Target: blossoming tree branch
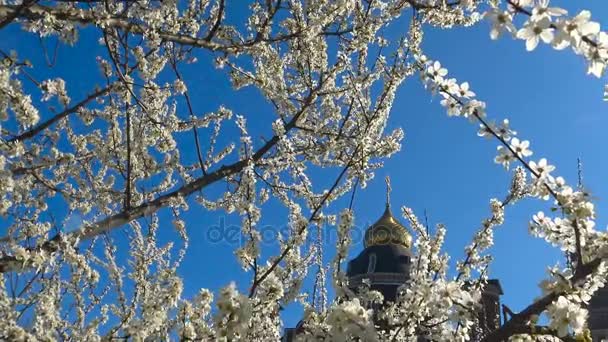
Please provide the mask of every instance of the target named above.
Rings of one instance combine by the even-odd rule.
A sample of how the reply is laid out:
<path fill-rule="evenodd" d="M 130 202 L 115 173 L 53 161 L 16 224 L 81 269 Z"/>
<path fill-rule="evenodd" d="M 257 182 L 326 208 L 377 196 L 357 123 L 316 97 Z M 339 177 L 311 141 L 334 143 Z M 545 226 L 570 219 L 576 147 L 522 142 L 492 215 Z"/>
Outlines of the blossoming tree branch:
<path fill-rule="evenodd" d="M 146 1 L 75 1 L 1 0 L 0 29 L 20 28 L 28 36 L 77 47 L 92 37 L 104 48 L 101 55 L 82 53 L 99 66 L 94 73 L 80 75 L 85 96 L 69 94 L 70 82 L 13 51 L 0 51 L 0 234 L 0 340 L 57 340 L 173 339 L 185 341 L 279 340 L 282 334 L 281 310 L 297 300 L 306 306 L 300 340 L 416 341 L 419 335 L 434 341 L 463 341 L 471 339 L 480 295 L 488 279 L 494 230 L 504 222 L 504 210 L 526 196 L 554 202 L 556 213 L 530 212 L 530 232 L 571 255 L 568 266 L 551 268 L 551 277 L 542 282 L 542 295 L 492 333 L 482 337 L 482 341 L 529 340 L 543 337 L 578 338 L 584 334 L 587 302 L 607 278 L 608 236 L 594 228 L 595 210 L 589 196 L 557 175 L 550 159 L 533 156 L 529 139 L 517 135 L 506 118 L 492 117 L 492 106 L 478 99 L 470 83 L 451 78 L 445 66 L 422 50 L 425 28 L 454 28 L 489 23 L 491 39 L 506 35 L 521 40 L 522 49 L 533 50 L 541 43 L 576 54 L 586 61 L 590 75 L 603 77 L 608 59 L 608 36 L 587 10 L 573 14 L 544 0 L 254 0 L 242 5 L 247 15 L 243 22 L 230 21 L 237 0 Z M 377 300 L 377 292 L 351 296 L 343 269 L 355 217 L 351 207 L 332 213 L 330 204 L 368 183 L 385 160 L 401 149 L 403 130 L 387 131 L 386 126 L 397 89 L 406 80 L 423 83 L 431 97 L 438 97 L 448 116 L 468 119 L 482 137 L 491 139 L 498 147 L 494 161 L 512 172 L 513 181 L 505 186 L 505 198 L 490 200 L 490 211 L 465 251 L 465 258 L 451 265 L 442 249 L 446 228 L 440 225 L 430 234 L 408 207 L 401 210 L 416 235 L 414 260 L 406 293 L 376 314 L 389 324 L 380 329 L 368 304 Z M 183 280 L 177 272 L 189 245 L 189 226 L 182 216 L 187 210 L 238 213 L 245 242 L 234 253 L 251 282 L 245 286 L 230 284 L 216 294 L 204 288 L 193 299 L 182 296 Z M 207 113 L 197 108 L 185 70 L 198 63 L 201 53 L 208 54 L 218 74 L 231 81 L 234 89 L 252 88 L 273 108 L 273 119 L 265 123 L 267 136 L 251 135 L 252 124 L 264 119 L 223 106 Z M 339 235 L 329 273 L 337 297 L 320 310 L 312 305 L 302 284 L 313 268 L 318 246 L 305 243 L 312 228 L 336 224 Z M 259 224 L 268 200 L 279 202 L 288 211 L 289 234 L 280 238 L 276 255 L 263 254 Z M 394 23 L 402 27 L 399 38 L 388 37 L 385 28 Z M 78 214 L 82 219 L 69 231 L 61 223 Z M 158 233 L 169 229 L 174 237 L 170 243 L 159 241 Z M 322 170 L 323 182 L 312 176 L 313 169 Z M 49 64 L 61 63 L 46 49 Z M 548 317 L 547 323 L 537 320 L 542 313 Z"/>

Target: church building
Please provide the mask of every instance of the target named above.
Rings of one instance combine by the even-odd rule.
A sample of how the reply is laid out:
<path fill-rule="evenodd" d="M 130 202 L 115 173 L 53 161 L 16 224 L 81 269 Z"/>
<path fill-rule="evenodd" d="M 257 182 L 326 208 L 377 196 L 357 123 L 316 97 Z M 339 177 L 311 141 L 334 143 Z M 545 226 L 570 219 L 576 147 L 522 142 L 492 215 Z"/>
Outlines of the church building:
<path fill-rule="evenodd" d="M 386 302 L 394 302 L 397 298 L 399 288 L 405 284 L 409 278 L 412 256 L 412 237 L 405 226 L 393 216 L 388 198 L 385 209 L 381 217 L 366 230 L 364 241 L 364 250 L 348 263 L 347 274 L 349 281 L 349 286 L 355 293 L 365 279 L 370 286 L 371 290 L 379 291 L 383 295 Z M 500 306 L 500 297 L 503 293 L 500 283 L 497 279 L 491 279 L 486 286 L 482 295 L 482 305 L 479 314 L 479 322 L 480 326 L 475 330 L 484 335 L 500 327 L 501 323 Z"/>
<path fill-rule="evenodd" d="M 407 283 L 413 255 L 412 248 L 412 237 L 407 228 L 392 214 L 388 196 L 383 215 L 367 229 L 364 236 L 364 249 L 353 259 L 348 262 L 347 271 L 348 287 L 356 293 L 364 281 L 369 285 L 371 290 L 379 291 L 383 296 L 385 302 L 394 302 L 397 298 L 399 288 Z M 500 298 L 503 292 L 500 282 L 496 279 L 490 279 L 484 289 L 479 314 L 479 326 L 474 330 L 478 333 L 472 340 L 480 340 L 487 334 L 499 328 L 506 318 L 501 315 L 501 305 Z M 597 292 L 589 306 L 589 313 L 588 326 L 593 337 L 593 342 L 608 342 L 608 287 L 604 287 Z M 292 341 L 302 327 L 300 322 L 296 328 L 285 329 L 284 341 Z"/>
<path fill-rule="evenodd" d="M 588 323 L 588 328 L 590 329 L 593 342 L 608 342 L 608 286 L 599 289 L 594 295 L 588 307 L 589 314 Z"/>

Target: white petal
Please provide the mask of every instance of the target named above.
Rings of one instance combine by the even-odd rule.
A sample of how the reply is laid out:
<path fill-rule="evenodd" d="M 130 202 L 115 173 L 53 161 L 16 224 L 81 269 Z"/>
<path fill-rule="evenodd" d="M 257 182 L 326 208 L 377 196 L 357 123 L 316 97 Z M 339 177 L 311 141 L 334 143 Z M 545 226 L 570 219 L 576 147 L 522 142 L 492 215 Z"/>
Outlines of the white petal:
<path fill-rule="evenodd" d="M 591 12 L 587 10 L 582 10 L 574 19 L 578 22 L 583 22 L 588 21 L 591 17 Z"/>
<path fill-rule="evenodd" d="M 529 51 L 533 51 L 537 46 L 539 42 L 539 40 L 538 36 L 534 36 L 532 37 L 527 39 L 526 42 L 526 50 Z"/>
<path fill-rule="evenodd" d="M 605 64 L 597 61 L 592 61 L 594 62 L 591 62 L 588 69 L 588 73 L 593 75 L 599 78 L 602 76 L 605 66 Z"/>
<path fill-rule="evenodd" d="M 522 39 L 528 39 L 534 36 L 534 34 L 533 30 L 529 27 L 525 27 L 517 31 L 517 38 Z"/>
<path fill-rule="evenodd" d="M 552 31 L 548 30 L 544 30 L 540 35 L 540 37 L 545 43 L 549 43 L 553 40 L 553 36 L 554 36 Z"/>
<path fill-rule="evenodd" d="M 552 16 L 560 16 L 565 15 L 568 13 L 567 10 L 561 8 L 555 7 L 551 7 L 547 9 L 549 14 Z"/>
<path fill-rule="evenodd" d="M 586 22 L 578 27 L 578 31 L 583 35 L 588 35 L 595 34 L 599 33 L 600 29 L 600 24 L 596 22 Z"/>

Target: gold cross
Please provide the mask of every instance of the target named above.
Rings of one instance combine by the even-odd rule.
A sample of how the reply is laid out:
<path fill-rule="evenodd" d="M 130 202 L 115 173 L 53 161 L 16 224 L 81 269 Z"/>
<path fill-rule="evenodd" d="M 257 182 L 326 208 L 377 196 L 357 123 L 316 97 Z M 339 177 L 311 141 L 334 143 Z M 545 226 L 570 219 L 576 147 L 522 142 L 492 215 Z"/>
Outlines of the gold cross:
<path fill-rule="evenodd" d="M 386 205 L 389 206 L 390 206 L 390 193 L 392 190 L 390 181 L 390 177 L 388 176 L 386 176 L 385 179 L 387 188 L 386 191 Z"/>

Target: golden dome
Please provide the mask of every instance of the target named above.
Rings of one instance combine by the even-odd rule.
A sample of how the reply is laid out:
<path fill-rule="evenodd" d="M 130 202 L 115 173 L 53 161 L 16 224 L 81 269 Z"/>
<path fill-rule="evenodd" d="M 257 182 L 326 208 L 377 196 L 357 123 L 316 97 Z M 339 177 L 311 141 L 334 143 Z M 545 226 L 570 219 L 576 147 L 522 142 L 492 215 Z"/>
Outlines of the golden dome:
<path fill-rule="evenodd" d="M 403 246 L 407 248 L 411 248 L 412 239 L 411 235 L 408 233 L 407 228 L 398 221 L 393 215 L 387 202 L 384 214 L 373 224 L 366 230 L 364 244 L 365 248 L 372 246 L 394 244 Z"/>

